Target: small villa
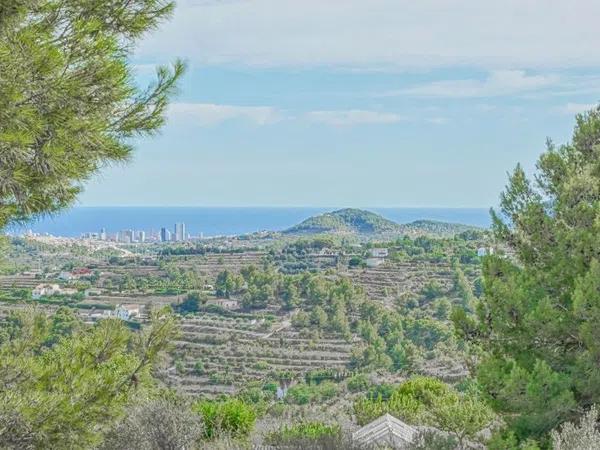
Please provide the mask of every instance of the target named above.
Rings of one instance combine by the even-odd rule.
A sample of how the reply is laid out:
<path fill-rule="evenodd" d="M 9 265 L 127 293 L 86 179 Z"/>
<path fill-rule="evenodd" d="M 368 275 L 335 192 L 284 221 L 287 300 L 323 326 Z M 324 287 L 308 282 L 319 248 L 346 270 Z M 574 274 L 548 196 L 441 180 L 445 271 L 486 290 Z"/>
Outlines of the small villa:
<path fill-rule="evenodd" d="M 32 291 L 32 299 L 39 299 L 42 297 L 46 297 L 54 295 L 61 294 L 61 290 L 58 284 L 38 284 Z"/>
<path fill-rule="evenodd" d="M 370 249 L 370 256 L 374 258 L 384 258 L 388 257 L 389 253 L 387 248 L 374 248 Z"/>
<path fill-rule="evenodd" d="M 218 306 L 225 309 L 231 310 L 238 309 L 239 307 L 239 303 L 237 300 L 225 299 L 210 299 L 206 301 L 206 305 L 213 305 Z"/>
<path fill-rule="evenodd" d="M 484 247 L 479 247 L 477 251 L 477 256 L 479 257 L 483 257 L 489 255 L 493 255 L 494 253 L 494 249 L 491 247 L 488 248 Z"/>
<path fill-rule="evenodd" d="M 377 419 L 354 432 L 352 436 L 353 441 L 371 448 L 377 448 L 382 447 L 396 449 L 408 449 L 417 437 L 418 433 L 417 429 L 388 414 L 385 414 Z"/>
<path fill-rule="evenodd" d="M 134 304 L 123 305 L 121 304 L 116 307 L 115 309 L 110 315 L 126 321 L 130 320 L 134 318 L 139 317 L 140 313 L 140 305 Z"/>

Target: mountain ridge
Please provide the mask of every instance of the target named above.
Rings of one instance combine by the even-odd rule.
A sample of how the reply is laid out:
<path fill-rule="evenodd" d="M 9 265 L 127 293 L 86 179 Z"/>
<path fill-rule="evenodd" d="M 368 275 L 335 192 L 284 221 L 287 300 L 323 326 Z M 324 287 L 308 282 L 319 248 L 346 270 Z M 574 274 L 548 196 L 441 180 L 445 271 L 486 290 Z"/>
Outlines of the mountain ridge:
<path fill-rule="evenodd" d="M 400 224 L 371 211 L 354 208 L 345 208 L 313 216 L 283 231 L 284 234 L 357 234 L 361 235 L 433 233 L 438 234 L 455 234 L 463 231 L 479 229 L 478 227 L 455 223 L 423 219 L 417 220 L 407 224 Z"/>

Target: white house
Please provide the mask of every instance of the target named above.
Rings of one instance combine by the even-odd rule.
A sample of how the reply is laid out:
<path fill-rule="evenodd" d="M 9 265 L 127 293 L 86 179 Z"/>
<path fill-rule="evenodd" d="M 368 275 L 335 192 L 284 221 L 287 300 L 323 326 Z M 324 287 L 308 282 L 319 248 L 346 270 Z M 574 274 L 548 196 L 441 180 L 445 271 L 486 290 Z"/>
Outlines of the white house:
<path fill-rule="evenodd" d="M 140 306 L 136 304 L 131 304 L 127 305 L 118 305 L 112 313 L 111 315 L 118 318 L 122 320 L 130 320 L 140 315 Z"/>
<path fill-rule="evenodd" d="M 38 284 L 32 291 L 32 299 L 38 299 L 45 296 L 50 296 L 61 293 L 61 290 L 58 284 Z"/>
<path fill-rule="evenodd" d="M 370 249 L 370 256 L 374 258 L 384 258 L 388 257 L 389 253 L 387 248 L 374 248 Z"/>
<path fill-rule="evenodd" d="M 493 255 L 494 253 L 494 249 L 491 247 L 488 248 L 484 247 L 479 247 L 477 251 L 477 256 L 479 257 L 483 257 L 487 255 Z"/>
<path fill-rule="evenodd" d="M 417 437 L 418 431 L 413 427 L 388 414 L 386 414 L 361 428 L 352 434 L 352 438 L 354 442 L 368 446 L 370 448 L 377 448 L 381 447 L 397 449 L 408 449 Z"/>
<path fill-rule="evenodd" d="M 239 303 L 237 300 L 225 299 L 210 299 L 206 301 L 206 305 L 215 305 L 225 309 L 231 310 L 238 309 L 239 307 Z"/>
<path fill-rule="evenodd" d="M 73 273 L 67 271 L 63 271 L 59 273 L 58 278 L 65 281 L 69 281 L 73 280 L 77 278 Z"/>

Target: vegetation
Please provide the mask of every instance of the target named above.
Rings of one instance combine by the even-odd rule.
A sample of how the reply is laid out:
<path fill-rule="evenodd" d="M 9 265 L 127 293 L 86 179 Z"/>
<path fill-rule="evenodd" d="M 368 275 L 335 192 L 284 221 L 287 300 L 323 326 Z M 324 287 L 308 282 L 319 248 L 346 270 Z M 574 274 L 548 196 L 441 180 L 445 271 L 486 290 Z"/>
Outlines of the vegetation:
<path fill-rule="evenodd" d="M 482 363 L 477 370 L 477 377 L 495 409 L 504 414 L 510 430 L 520 443 L 530 438 L 539 439 L 542 445 L 548 445 L 548 432 L 561 423 L 579 418 L 591 405 L 600 402 L 600 372 L 596 369 L 600 350 L 600 337 L 597 326 L 600 320 L 600 266 L 598 245 L 600 200 L 600 147 L 596 144 L 600 138 L 600 109 L 578 116 L 572 142 L 558 147 L 551 143 L 539 160 L 534 181 L 528 180 L 522 168 L 517 166 L 501 199 L 501 214 L 494 213 L 494 230 L 496 237 L 512 249 L 515 259 L 492 256 L 484 260 L 484 294 L 473 317 L 460 310 L 455 311 L 454 318 L 463 336 L 483 351 Z"/>
<path fill-rule="evenodd" d="M 90 329 L 82 328 L 66 312 L 49 320 L 43 313 L 28 311 L 12 313 L 4 327 L 0 347 L 0 415 L 4 432 L 0 434 L 0 447 L 51 448 L 78 446 L 89 447 L 102 441 L 101 431 L 122 415 L 129 401 L 152 388 L 153 382 L 151 371 L 161 351 L 165 350 L 176 332 L 174 318 L 167 310 L 157 310 L 152 313 L 152 324 L 137 334 L 129 331 L 120 320 L 105 320 Z"/>
<path fill-rule="evenodd" d="M 194 406 L 194 410 L 199 413 L 202 418 L 203 426 L 203 437 L 210 440 L 220 436 L 225 435 L 237 438 L 247 436 L 253 429 L 256 419 L 256 414 L 252 407 L 239 399 L 232 398 L 222 401 L 216 401 L 204 400 L 199 402 Z"/>
<path fill-rule="evenodd" d="M 401 226 L 372 212 L 356 209 L 347 208 L 313 217 L 307 219 L 301 223 L 285 231 L 287 233 L 292 234 L 305 233 L 309 234 L 347 232 L 363 234 L 373 234 L 385 232 L 399 232 Z"/>
<path fill-rule="evenodd" d="M 458 224 L 423 220 L 413 222 L 405 225 L 401 225 L 372 212 L 358 209 L 347 208 L 311 217 L 296 225 L 284 231 L 284 234 L 317 234 L 324 233 L 328 234 L 347 233 L 363 235 L 369 235 L 414 234 L 455 235 L 460 233 L 477 232 L 477 228 Z"/>
<path fill-rule="evenodd" d="M 157 0 L 113 1 L 110 6 L 75 0 L 50 0 L 36 1 L 18 0 L 0 9 L 0 127 L 0 229 L 10 222 L 57 210 L 71 204 L 81 189 L 81 183 L 106 163 L 126 160 L 131 151 L 131 137 L 155 133 L 164 122 L 165 107 L 183 70 L 182 62 L 176 62 L 171 70 L 165 67 L 157 68 L 157 81 L 146 90 L 139 90 L 134 83 L 127 57 L 136 42 L 149 31 L 155 28 L 170 15 L 174 5 L 169 1 Z"/>
<path fill-rule="evenodd" d="M 278 430 L 268 434 L 265 440 L 268 444 L 278 446 L 301 446 L 302 444 L 310 446 L 315 441 L 330 439 L 338 439 L 342 436 L 342 431 L 340 426 L 336 424 L 330 425 L 319 422 L 315 422 L 305 421 L 289 426 L 285 425 Z"/>
<path fill-rule="evenodd" d="M 123 419 L 117 422 L 107 434 L 101 448 L 107 450 L 121 449 L 142 450 L 155 450 L 193 448 L 201 438 L 202 434 L 201 422 L 198 416 L 192 412 L 188 404 L 184 400 L 171 396 L 163 396 L 157 398 L 149 399 L 130 407 L 126 411 Z"/>
<path fill-rule="evenodd" d="M 592 407 L 581 419 L 578 425 L 568 422 L 564 424 L 557 430 L 553 430 L 551 434 L 552 446 L 553 450 L 583 450 L 600 448 L 600 432 L 598 429 L 598 422 L 599 416 L 596 407 Z"/>
<path fill-rule="evenodd" d="M 354 412 L 360 425 L 365 424 L 387 413 L 413 424 L 427 424 L 451 433 L 456 436 L 460 446 L 467 437 L 474 438 L 478 432 L 490 424 L 493 418 L 493 414 L 486 404 L 473 393 L 460 393 L 441 381 L 432 378 L 422 377 L 414 377 L 409 380 L 391 389 L 387 388 L 382 392 L 371 392 L 367 395 L 358 399 L 354 404 Z"/>

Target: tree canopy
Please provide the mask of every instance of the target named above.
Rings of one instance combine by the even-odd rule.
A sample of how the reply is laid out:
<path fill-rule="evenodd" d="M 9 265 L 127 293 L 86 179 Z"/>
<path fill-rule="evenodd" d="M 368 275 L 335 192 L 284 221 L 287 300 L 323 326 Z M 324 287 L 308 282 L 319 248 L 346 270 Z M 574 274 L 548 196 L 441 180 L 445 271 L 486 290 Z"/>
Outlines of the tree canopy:
<path fill-rule="evenodd" d="M 102 433 L 120 417 L 131 398 L 145 398 L 153 384 L 151 370 L 161 351 L 165 350 L 177 333 L 175 318 L 167 308 L 151 312 L 151 324 L 136 333 L 132 332 L 118 319 L 104 319 L 92 327 L 66 325 L 77 321 L 64 311 L 49 318 L 42 312 L 27 310 L 11 313 L 0 337 L 0 448 L 89 448 L 101 442 Z"/>
<path fill-rule="evenodd" d="M 495 235 L 509 250 L 506 256 L 488 256 L 484 262 L 485 293 L 479 305 L 476 320 L 458 311 L 454 317 L 464 335 L 483 349 L 484 356 L 478 371 L 479 380 L 497 409 L 505 413 L 512 432 L 522 441 L 530 437 L 547 440 L 547 433 L 558 424 L 578 417 L 593 404 L 600 402 L 600 328 L 600 209 L 600 108 L 578 116 L 572 142 L 558 147 L 548 141 L 546 152 L 539 158 L 534 179 L 529 179 L 520 165 L 515 169 L 501 198 L 501 210 L 493 215 Z"/>
<path fill-rule="evenodd" d="M 172 13 L 174 2 L 167 0 L 1 0 L 0 5 L 0 135 L 0 229 L 12 222 L 55 211 L 70 205 L 81 190 L 84 181 L 107 164 L 127 160 L 132 150 L 131 138 L 155 133 L 164 123 L 167 103 L 184 68 L 182 62 L 176 61 L 171 68 L 158 67 L 155 81 L 144 90 L 136 85 L 128 58 L 135 44 L 149 31 L 155 28 Z"/>

